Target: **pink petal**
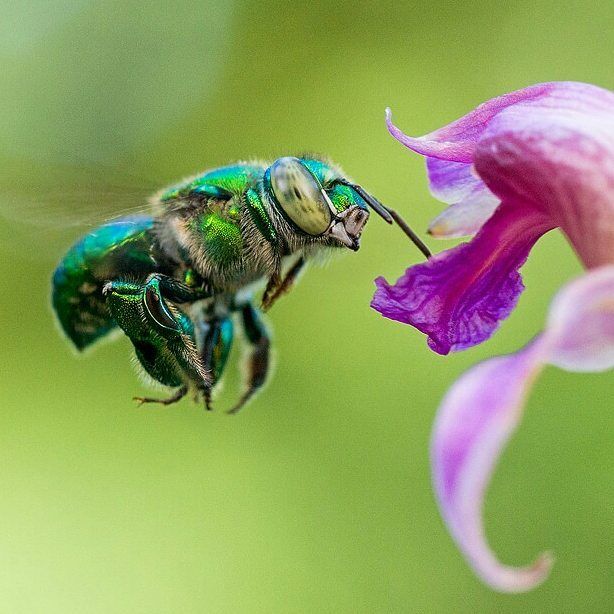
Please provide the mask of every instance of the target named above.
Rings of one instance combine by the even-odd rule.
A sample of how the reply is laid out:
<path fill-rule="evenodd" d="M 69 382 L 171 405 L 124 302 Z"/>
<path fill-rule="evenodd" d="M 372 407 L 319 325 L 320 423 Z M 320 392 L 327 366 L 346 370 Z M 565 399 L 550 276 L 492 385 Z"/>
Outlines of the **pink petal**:
<path fill-rule="evenodd" d="M 393 287 L 380 278 L 372 306 L 385 316 L 414 326 L 429 336 L 429 345 L 440 354 L 469 347 L 488 338 L 515 306 L 522 284 L 517 270 L 527 257 L 528 251 L 538 237 L 548 230 L 559 226 L 567 236 L 586 267 L 591 268 L 614 262 L 614 94 L 592 85 L 568 82 L 537 85 L 488 101 L 464 117 L 428 135 L 416 139 L 402 134 L 387 117 L 390 132 L 409 148 L 426 156 L 431 189 L 436 196 L 453 204 L 431 223 L 430 232 L 436 236 L 456 237 L 482 229 L 472 242 L 435 256 L 426 263 L 410 268 Z"/>
<path fill-rule="evenodd" d="M 612 94 L 606 90 L 589 84 L 573 82 L 551 82 L 530 86 L 486 101 L 461 118 L 433 132 L 421 137 L 409 137 L 393 124 L 390 109 L 386 109 L 386 122 L 390 134 L 408 148 L 422 155 L 457 162 L 472 163 L 475 145 L 493 120 L 508 108 L 517 109 L 519 115 L 531 113 L 533 109 L 544 109 L 558 111 L 573 111 L 589 114 L 596 112 L 612 112 Z"/>
<path fill-rule="evenodd" d="M 484 134 L 475 151 L 475 168 L 492 191 L 503 200 L 512 200 L 525 202 L 542 211 L 565 232 L 585 266 L 590 268 L 614 262 L 614 94 L 610 94 L 610 108 L 608 112 L 594 110 L 590 115 L 567 109 L 533 109 L 531 113 L 524 114 L 518 109 L 512 109 L 496 118 Z"/>
<path fill-rule="evenodd" d="M 543 554 L 529 567 L 517 568 L 501 564 L 490 550 L 485 539 L 482 516 L 484 493 L 502 449 L 517 427 L 521 417 L 526 381 L 539 370 L 542 347 L 538 341 L 520 353 L 490 360 L 475 367 L 459 379 L 443 401 L 435 424 L 432 447 L 432 461 L 434 485 L 443 517 L 457 544 L 476 573 L 493 588 L 507 592 L 517 592 L 531 589 L 547 577 L 552 561 L 548 554 Z"/>
<path fill-rule="evenodd" d="M 558 84 L 552 83 L 545 83 L 536 85 L 492 99 L 480 105 L 468 114 L 440 129 L 421 137 L 410 137 L 406 135 L 392 123 L 391 109 L 386 109 L 386 121 L 388 129 L 391 135 L 405 146 L 422 155 L 458 162 L 471 163 L 475 144 L 490 121 L 502 110 L 523 101 L 538 100 L 546 96 Z"/>
<path fill-rule="evenodd" d="M 543 334 L 517 354 L 491 359 L 473 368 L 460 378 L 450 390 L 442 403 L 434 428 L 432 443 L 433 480 L 442 515 L 454 539 L 474 570 L 487 584 L 500 591 L 513 592 L 529 590 L 544 580 L 552 564 L 551 556 L 543 554 L 531 565 L 522 569 L 501 564 L 490 549 L 485 539 L 482 515 L 485 490 L 501 453 L 520 421 L 530 386 L 545 363 L 550 362 L 575 371 L 610 369 L 614 367 L 614 265 L 588 273 L 563 289 L 553 303 L 547 327 Z"/>
<path fill-rule="evenodd" d="M 522 144 L 524 125 L 533 125 L 537 138 L 551 139 L 553 151 L 557 151 L 562 160 L 567 156 L 569 146 L 578 152 L 578 177 L 583 171 L 581 167 L 592 167 L 591 177 L 600 172 L 606 162 L 612 159 L 612 125 L 614 121 L 614 93 L 592 85 L 572 82 L 553 82 L 534 85 L 487 101 L 463 117 L 425 136 L 414 138 L 406 135 L 392 123 L 390 112 L 387 108 L 387 127 L 392 136 L 414 151 L 427 157 L 427 169 L 432 193 L 438 199 L 457 206 L 445 212 L 432 223 L 430 230 L 434 236 L 456 237 L 475 233 L 480 225 L 488 219 L 496 206 L 497 200 L 493 193 L 500 196 L 496 177 L 484 184 L 488 177 L 488 164 L 483 158 L 475 174 L 472 165 L 477 159 L 487 137 L 493 137 L 490 153 L 493 159 L 502 154 L 512 155 L 515 144 L 507 142 L 510 134 L 516 134 L 515 142 Z M 589 267 L 605 263 L 603 255 L 590 250 L 583 257 L 582 246 L 587 234 L 573 229 L 579 215 L 573 214 L 565 230 Z M 556 147 L 561 121 L 578 126 L 578 132 L 588 138 L 585 144 L 568 139 Z M 606 141 L 603 148 L 593 149 L 593 139 Z M 522 170 L 519 163 L 514 169 L 508 167 L 510 177 Z M 521 145 L 515 151 L 519 159 L 526 154 Z M 600 201 L 608 197 L 604 196 L 592 208 L 597 209 Z M 584 184 L 592 183 L 592 179 L 586 177 Z M 569 160 L 568 167 L 573 166 L 575 160 Z M 610 233 L 602 242 L 611 240 Z M 542 165 L 542 170 L 547 171 L 547 165 Z M 501 144 L 502 149 L 497 149 L 496 144 Z M 610 197 L 607 202 L 614 203 Z"/>
<path fill-rule="evenodd" d="M 443 354 L 473 346 L 489 338 L 514 307 L 524 287 L 519 271 L 535 241 L 551 228 L 541 214 L 521 206 L 501 206 L 472 241 L 435 255 L 426 262 L 409 268 L 392 287 L 382 277 L 375 280 L 377 288 L 371 306 L 388 318 L 412 325 L 427 335 L 429 345 L 434 351 Z"/>
<path fill-rule="evenodd" d="M 603 371 L 614 367 L 614 265 L 595 269 L 590 273 L 570 284 L 553 300 L 547 327 L 548 334 L 551 338 L 550 363 L 570 371 Z"/>
<path fill-rule="evenodd" d="M 489 190 L 475 172 L 473 165 L 442 160 L 435 158 L 427 158 L 427 168 L 430 191 L 438 199 L 452 205 L 431 222 L 428 230 L 431 235 L 440 238 L 452 238 L 476 234 L 479 229 L 491 216 L 499 203 L 499 199 Z"/>

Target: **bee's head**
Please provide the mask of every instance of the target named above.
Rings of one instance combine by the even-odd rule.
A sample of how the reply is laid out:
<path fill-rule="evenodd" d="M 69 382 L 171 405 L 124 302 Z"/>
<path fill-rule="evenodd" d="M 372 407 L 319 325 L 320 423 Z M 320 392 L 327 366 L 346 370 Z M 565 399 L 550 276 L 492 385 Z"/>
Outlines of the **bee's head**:
<path fill-rule="evenodd" d="M 367 204 L 360 194 L 329 165 L 319 160 L 312 158 L 283 157 L 276 160 L 266 171 L 264 179 L 264 187 L 274 206 L 294 230 L 309 237 L 326 239 L 329 244 L 343 245 L 355 251 L 359 249 L 360 236 L 369 216 Z"/>

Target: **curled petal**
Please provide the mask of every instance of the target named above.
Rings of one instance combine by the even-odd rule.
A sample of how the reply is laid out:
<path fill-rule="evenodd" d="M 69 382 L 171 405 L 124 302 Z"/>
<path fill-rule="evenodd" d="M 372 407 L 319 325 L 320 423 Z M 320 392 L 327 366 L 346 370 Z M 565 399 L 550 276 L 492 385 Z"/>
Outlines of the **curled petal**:
<path fill-rule="evenodd" d="M 394 285 L 389 285 L 382 277 L 375 280 L 377 288 L 371 306 L 388 318 L 410 324 L 427 335 L 429 346 L 438 353 L 443 354 L 473 346 L 489 338 L 499 326 L 500 321 L 510 314 L 524 288 L 518 269 L 524 262 L 535 241 L 550 228 L 541 214 L 525 208 L 501 206 L 472 241 L 437 254 L 424 263 L 410 267 Z"/>
<path fill-rule="evenodd" d="M 485 491 L 502 450 L 520 422 L 529 388 L 544 364 L 550 362 L 574 371 L 601 370 L 614 367 L 614 266 L 598 269 L 573 282 L 563 289 L 553 304 L 547 328 L 542 335 L 518 353 L 489 360 L 473 368 L 460 378 L 450 390 L 441 405 L 434 429 L 431 449 L 434 485 L 442 515 L 454 539 L 474 570 L 487 584 L 500 591 L 515 592 L 529 590 L 544 580 L 553 562 L 548 554 L 541 555 L 532 565 L 520 569 L 500 564 L 485 540 L 482 514 Z"/>
<path fill-rule="evenodd" d="M 534 344 L 516 355 L 497 358 L 478 365 L 458 380 L 444 400 L 435 424 L 432 448 L 432 460 L 435 488 L 443 517 L 453 537 L 475 571 L 487 584 L 500 591 L 517 592 L 531 589 L 547 577 L 551 564 L 551 558 L 543 553 L 530 567 L 516 568 L 501 564 L 490 550 L 485 538 L 482 517 L 484 493 L 502 449 L 517 427 L 521 417 L 526 381 L 539 370 L 542 346 L 538 339 Z"/>
<path fill-rule="evenodd" d="M 389 132 L 396 139 L 410 149 L 422 155 L 458 162 L 471 163 L 475 144 L 492 119 L 504 109 L 524 101 L 538 100 L 544 98 L 557 85 L 553 83 L 546 83 L 536 85 L 501 96 L 492 99 L 480 105 L 470 113 L 440 129 L 421 137 L 409 137 L 393 124 L 391 110 L 386 108 L 386 121 Z"/>
<path fill-rule="evenodd" d="M 518 116 L 529 114 L 535 109 L 544 109 L 550 112 L 576 112 L 588 115 L 595 113 L 612 113 L 612 93 L 593 85 L 574 82 L 552 82 L 534 85 L 488 100 L 461 118 L 435 131 L 421 137 L 409 137 L 393 124 L 390 108 L 386 109 L 386 122 L 388 130 L 394 138 L 413 151 L 426 156 L 455 162 L 472 163 L 474 150 L 476 144 L 495 118 L 510 109 Z"/>

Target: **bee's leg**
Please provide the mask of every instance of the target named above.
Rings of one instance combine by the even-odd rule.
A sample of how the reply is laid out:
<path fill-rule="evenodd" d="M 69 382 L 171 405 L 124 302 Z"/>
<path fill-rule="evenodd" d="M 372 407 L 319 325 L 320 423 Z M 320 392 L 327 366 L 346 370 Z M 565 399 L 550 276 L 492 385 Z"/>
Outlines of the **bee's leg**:
<path fill-rule="evenodd" d="M 249 303 L 241 307 L 241 317 L 246 336 L 251 346 L 251 352 L 247 360 L 248 375 L 247 388 L 236 405 L 226 413 L 236 414 L 265 383 L 270 361 L 270 338 L 266 327 L 256 308 Z"/>
<path fill-rule="evenodd" d="M 228 317 L 219 317 L 207 318 L 205 313 L 195 322 L 195 332 L 202 362 L 205 368 L 210 375 L 210 383 L 202 388 L 206 410 L 211 410 L 211 396 L 212 390 L 216 383 L 220 381 L 231 349 L 234 334 L 232 318 Z"/>
<path fill-rule="evenodd" d="M 186 395 L 188 390 L 187 386 L 181 386 L 175 393 L 169 397 L 165 398 L 141 397 L 136 396 L 132 398 L 140 404 L 153 403 L 161 404 L 165 406 L 172 404 L 179 401 Z"/>
<path fill-rule="evenodd" d="M 160 293 L 166 299 L 175 303 L 190 303 L 207 298 L 212 297 L 212 291 L 205 282 L 195 288 L 186 284 L 171 277 L 159 273 L 155 273 L 148 276 L 145 285 L 150 286 L 157 283 Z"/>
<path fill-rule="evenodd" d="M 173 402 L 185 394 L 181 389 L 193 386 L 199 389 L 210 384 L 210 377 L 201 360 L 194 341 L 194 327 L 191 319 L 162 293 L 162 285 L 158 276 L 152 276 L 144 283 L 137 283 L 118 281 L 108 282 L 103 289 L 109 311 L 116 322 L 133 343 L 138 360 L 146 372 L 155 380 L 166 386 L 180 389 L 167 402 Z"/>
<path fill-rule="evenodd" d="M 272 296 L 276 293 L 278 288 L 282 282 L 282 278 L 278 270 L 272 275 L 271 275 L 268 281 L 261 300 L 261 309 L 264 311 L 268 310 L 272 304 Z"/>
<path fill-rule="evenodd" d="M 279 275 L 275 275 L 270 278 L 264 293 L 261 306 L 263 311 L 267 311 L 281 295 L 285 294 L 291 290 L 297 278 L 305 264 L 305 259 L 301 256 L 292 266 L 283 278 Z"/>

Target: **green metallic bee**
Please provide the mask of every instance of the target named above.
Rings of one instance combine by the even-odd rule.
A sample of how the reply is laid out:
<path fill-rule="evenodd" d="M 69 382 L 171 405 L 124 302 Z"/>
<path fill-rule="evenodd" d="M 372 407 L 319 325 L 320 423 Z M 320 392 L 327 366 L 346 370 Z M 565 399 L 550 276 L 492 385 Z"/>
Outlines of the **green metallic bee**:
<path fill-rule="evenodd" d="M 152 201 L 152 215 L 122 217 L 103 225 L 86 235 L 68 251 L 53 275 L 53 306 L 61 327 L 78 350 L 83 350 L 118 327 L 131 339 L 139 363 L 152 381 L 175 390 L 169 398 L 134 398 L 142 403 L 157 402 L 170 405 L 192 391 L 210 410 L 212 390 L 223 374 L 233 339 L 233 314 L 237 314 L 249 346 L 247 388 L 229 413 L 235 413 L 264 385 L 269 365 L 270 339 L 259 311 L 252 302 L 252 295 L 259 282 L 267 281 L 261 304 L 265 311 L 290 288 L 307 260 L 321 249 L 344 247 L 356 251 L 371 208 L 390 223 L 396 222 L 427 257 L 430 251 L 395 212 L 389 209 L 357 185 L 347 180 L 335 165 L 312 156 L 279 158 L 271 166 L 261 163 L 241 163 L 208 171 L 158 194 Z"/>

